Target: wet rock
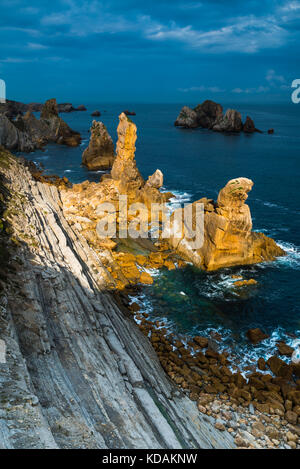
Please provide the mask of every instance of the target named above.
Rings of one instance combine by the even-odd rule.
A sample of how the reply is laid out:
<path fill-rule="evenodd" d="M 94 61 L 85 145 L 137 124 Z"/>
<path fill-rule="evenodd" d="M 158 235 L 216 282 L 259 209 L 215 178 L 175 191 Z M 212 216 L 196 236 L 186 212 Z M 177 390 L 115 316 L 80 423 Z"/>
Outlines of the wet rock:
<path fill-rule="evenodd" d="M 267 369 L 267 365 L 264 359 L 263 358 L 259 358 L 257 364 L 258 369 L 262 371 L 265 371 Z"/>
<path fill-rule="evenodd" d="M 269 337 L 269 335 L 268 335 L 263 332 L 258 328 L 254 328 L 256 329 L 249 329 L 246 334 L 249 340 L 255 345 Z"/>
<path fill-rule="evenodd" d="M 268 134 L 274 134 L 274 129 L 269 129 L 268 132 Z"/>
<path fill-rule="evenodd" d="M 90 114 L 92 115 L 90 116 L 97 117 L 101 116 L 101 112 L 98 110 L 94 111 Z"/>
<path fill-rule="evenodd" d="M 285 414 L 285 419 L 290 423 L 293 425 L 296 425 L 298 420 L 298 416 L 295 412 L 291 411 L 287 411 Z"/>

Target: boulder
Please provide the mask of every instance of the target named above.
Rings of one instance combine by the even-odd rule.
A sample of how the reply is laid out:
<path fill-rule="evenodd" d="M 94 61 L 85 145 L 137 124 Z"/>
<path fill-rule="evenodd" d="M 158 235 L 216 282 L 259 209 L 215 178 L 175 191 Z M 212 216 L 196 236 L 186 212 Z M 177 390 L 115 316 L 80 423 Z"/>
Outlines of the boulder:
<path fill-rule="evenodd" d="M 219 116 L 216 120 L 212 128 L 214 131 L 221 132 L 240 132 L 243 128 L 242 120 L 241 115 L 238 111 L 232 109 L 228 109 L 225 114 L 224 116 Z"/>
<path fill-rule="evenodd" d="M 95 110 L 97 111 L 92 112 L 91 116 L 97 117 L 101 116 L 101 112 L 99 110 Z"/>
<path fill-rule="evenodd" d="M 123 111 L 125 115 L 130 116 L 134 116 L 137 114 L 133 111 L 125 110 Z"/>
<path fill-rule="evenodd" d="M 269 129 L 268 132 L 268 134 L 274 134 L 274 129 Z"/>
<path fill-rule="evenodd" d="M 110 169 L 112 166 L 115 158 L 114 151 L 114 145 L 112 139 L 103 123 L 98 121 L 94 120 L 92 126 L 90 130 L 91 134 L 89 145 L 83 153 L 82 158 L 82 163 L 90 170 L 101 170 Z"/>
<path fill-rule="evenodd" d="M 252 264 L 274 259 L 285 254 L 283 250 L 273 240 L 262 233 L 252 232 L 252 220 L 249 207 L 245 202 L 253 185 L 252 181 L 246 178 L 237 178 L 229 181 L 220 192 L 216 203 L 210 205 L 210 211 L 204 211 L 204 216 L 201 210 L 200 201 L 195 202 L 184 209 L 192 212 L 189 222 L 190 227 L 197 228 L 198 241 L 200 240 L 200 246 L 194 244 L 197 239 L 193 233 L 187 232 L 183 223 L 184 217 L 182 208 L 176 210 L 171 217 L 171 227 L 170 232 L 166 234 L 170 246 L 174 249 L 183 257 L 197 266 L 206 270 L 214 270 L 224 267 L 239 265 Z M 181 219 L 182 223 L 176 222 Z M 198 207 L 198 215 L 196 209 Z"/>
<path fill-rule="evenodd" d="M 87 108 L 83 105 L 79 105 L 76 109 L 76 111 L 87 111 Z"/>
<path fill-rule="evenodd" d="M 249 340 L 255 345 L 269 337 L 269 335 L 268 335 L 263 332 L 258 328 L 254 328 L 256 329 L 249 329 L 246 334 Z"/>
<path fill-rule="evenodd" d="M 192 109 L 187 106 L 184 106 L 181 110 L 174 124 L 176 126 L 178 126 L 186 128 L 194 128 L 199 127 L 198 118 L 198 116 L 196 112 Z"/>

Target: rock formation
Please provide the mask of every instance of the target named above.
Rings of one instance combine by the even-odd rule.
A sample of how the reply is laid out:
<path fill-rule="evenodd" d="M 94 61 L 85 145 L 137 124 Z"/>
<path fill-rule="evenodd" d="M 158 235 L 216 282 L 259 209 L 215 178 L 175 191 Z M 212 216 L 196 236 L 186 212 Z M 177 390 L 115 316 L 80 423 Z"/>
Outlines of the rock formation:
<path fill-rule="evenodd" d="M 112 166 L 115 158 L 114 151 L 114 145 L 112 139 L 107 130 L 105 126 L 102 122 L 98 122 L 94 120 L 92 126 L 90 130 L 91 134 L 89 145 L 83 153 L 82 158 L 82 162 L 88 169 L 93 170 L 101 170 L 110 169 Z"/>
<path fill-rule="evenodd" d="M 284 255 L 284 251 L 273 240 L 262 233 L 252 232 L 252 221 L 249 207 L 245 202 L 253 185 L 252 181 L 246 178 L 238 178 L 230 181 L 220 192 L 216 202 L 201 199 L 193 204 L 193 228 L 196 224 L 195 213 L 195 204 L 204 203 L 204 241 L 202 247 L 193 250 L 191 242 L 184 234 L 180 235 L 177 228 L 177 235 L 171 236 L 170 243 L 173 248 L 186 259 L 192 262 L 197 266 L 209 270 L 213 270 L 229 266 L 257 263 L 275 259 L 275 257 Z M 182 209 L 178 209 L 172 216 L 173 221 L 175 217 L 175 213 L 179 211 L 179 215 L 182 215 Z"/>
<path fill-rule="evenodd" d="M 92 116 L 97 117 L 101 116 L 101 112 L 98 110 L 96 110 L 92 112 L 91 115 Z"/>
<path fill-rule="evenodd" d="M 36 147 L 29 136 L 26 132 L 22 131 L 15 125 L 4 115 L 0 115 L 0 145 L 12 151 L 29 152 L 33 151 Z"/>
<path fill-rule="evenodd" d="M 50 99 L 44 105 L 41 111 L 41 116 L 38 120 L 30 110 L 23 116 L 19 113 L 15 120 L 8 119 L 4 114 L 0 114 L 0 143 L 6 148 L 11 150 L 29 152 L 41 147 L 50 142 L 72 146 L 78 146 L 81 140 L 80 134 L 74 131 L 59 117 L 57 105 L 55 99 Z"/>
<path fill-rule="evenodd" d="M 220 132 L 226 132 L 230 133 L 233 132 L 238 133 L 242 131 L 247 132 L 245 133 L 259 132 L 255 127 L 255 125 L 251 118 L 247 117 L 244 125 L 243 126 L 241 115 L 238 111 L 230 109 L 226 111 L 225 115 L 223 115 L 223 109 L 221 105 L 210 100 L 206 100 L 201 104 L 197 105 L 193 110 L 187 106 L 184 106 L 181 110 L 176 120 L 174 125 L 186 128 L 197 128 L 199 127 L 209 129 Z"/>
<path fill-rule="evenodd" d="M 196 111 L 192 109 L 187 106 L 184 106 L 181 110 L 176 120 L 174 125 L 186 128 L 195 128 L 199 127 L 198 118 Z"/>
<path fill-rule="evenodd" d="M 136 165 L 135 154 L 136 149 L 135 145 L 137 137 L 137 129 L 135 124 L 123 113 L 119 116 L 118 135 L 118 139 L 116 151 L 117 154 L 111 172 L 111 176 L 114 185 L 119 193 L 127 195 L 129 202 L 141 202 L 149 206 L 154 202 L 158 203 L 167 200 L 169 195 L 161 193 L 159 190 L 163 183 L 163 174 L 159 169 L 145 182 Z"/>
<path fill-rule="evenodd" d="M 232 109 L 228 109 L 223 117 L 223 115 L 222 115 L 216 118 L 216 120 L 212 128 L 214 131 L 221 132 L 240 132 L 243 128 L 242 120 L 241 115 L 238 111 Z"/>

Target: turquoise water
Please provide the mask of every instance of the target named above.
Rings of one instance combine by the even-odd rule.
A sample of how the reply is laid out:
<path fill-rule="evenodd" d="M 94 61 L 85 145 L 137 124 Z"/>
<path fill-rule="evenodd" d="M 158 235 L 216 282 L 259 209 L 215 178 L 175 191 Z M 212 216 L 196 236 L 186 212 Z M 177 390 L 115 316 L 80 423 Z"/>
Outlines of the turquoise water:
<path fill-rule="evenodd" d="M 231 348 L 244 362 L 250 362 L 260 355 L 268 356 L 273 352 L 277 338 L 283 338 L 292 345 L 296 338 L 300 339 L 300 232 L 299 197 L 300 105 L 291 104 L 284 105 L 243 105 L 235 107 L 241 111 L 244 118 L 249 114 L 260 130 L 275 129 L 275 134 L 233 135 L 217 134 L 204 129 L 188 130 L 176 128 L 172 125 L 182 105 L 107 105 L 95 104 L 88 107 L 88 112 L 63 114 L 63 118 L 76 130 L 81 132 L 83 139 L 82 146 L 76 149 L 53 145 L 48 146 L 45 152 L 37 152 L 29 156 L 34 161 L 43 163 L 48 172 L 68 177 L 72 182 L 80 182 L 86 179 L 98 181 L 101 174 L 89 172 L 80 165 L 82 152 L 87 145 L 92 118 L 90 112 L 99 108 L 103 114 L 99 119 L 104 121 L 115 142 L 119 113 L 124 109 L 135 110 L 137 115 L 132 118 L 138 126 L 138 136 L 136 157 L 139 168 L 145 178 L 159 168 L 164 172 L 164 187 L 177 195 L 180 202 L 194 201 L 204 196 L 216 198 L 219 191 L 229 179 L 242 176 L 250 178 L 255 182 L 248 200 L 252 215 L 254 229 L 270 235 L 286 250 L 287 256 L 274 262 L 247 267 L 227 269 L 212 273 L 205 273 L 191 266 L 184 269 L 169 272 L 164 270 L 156 276 L 153 287 L 145 287 L 140 298 L 141 303 L 153 318 L 164 318 L 169 328 L 182 337 L 201 334 L 208 335 L 213 331 L 219 331 L 223 337 L 222 346 Z M 250 327 L 259 327 L 270 334 L 270 338 L 256 348 L 249 346 L 244 334 Z M 258 285 L 244 290 L 238 295 L 232 287 L 231 274 L 240 274 L 245 278 L 256 278 Z"/>

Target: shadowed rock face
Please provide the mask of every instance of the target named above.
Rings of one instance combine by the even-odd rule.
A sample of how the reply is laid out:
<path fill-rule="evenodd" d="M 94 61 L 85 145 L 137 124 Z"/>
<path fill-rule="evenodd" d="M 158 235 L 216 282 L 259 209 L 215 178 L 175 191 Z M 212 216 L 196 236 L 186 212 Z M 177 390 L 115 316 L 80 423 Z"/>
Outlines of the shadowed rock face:
<path fill-rule="evenodd" d="M 83 152 L 82 158 L 82 162 L 88 169 L 93 170 L 103 170 L 111 168 L 113 164 L 115 158 L 114 151 L 114 147 L 112 139 L 107 130 L 105 126 L 102 122 L 98 122 L 94 120 L 92 124 L 91 130 L 91 136 L 88 148 Z"/>
<path fill-rule="evenodd" d="M 193 204 L 204 203 L 204 244 L 198 249 L 192 249 L 191 240 L 174 236 L 170 240 L 170 244 L 178 253 L 198 266 L 207 270 L 213 270 L 228 266 L 251 264 L 275 259 L 275 257 L 285 255 L 284 251 L 270 238 L 261 233 L 252 232 L 252 220 L 249 207 L 245 202 L 248 197 L 248 193 L 252 188 L 253 182 L 245 177 L 230 180 L 220 192 L 216 204 L 206 199 L 201 199 Z M 193 216 L 193 228 L 196 223 L 195 210 Z M 178 208 L 177 212 L 183 210 Z"/>

